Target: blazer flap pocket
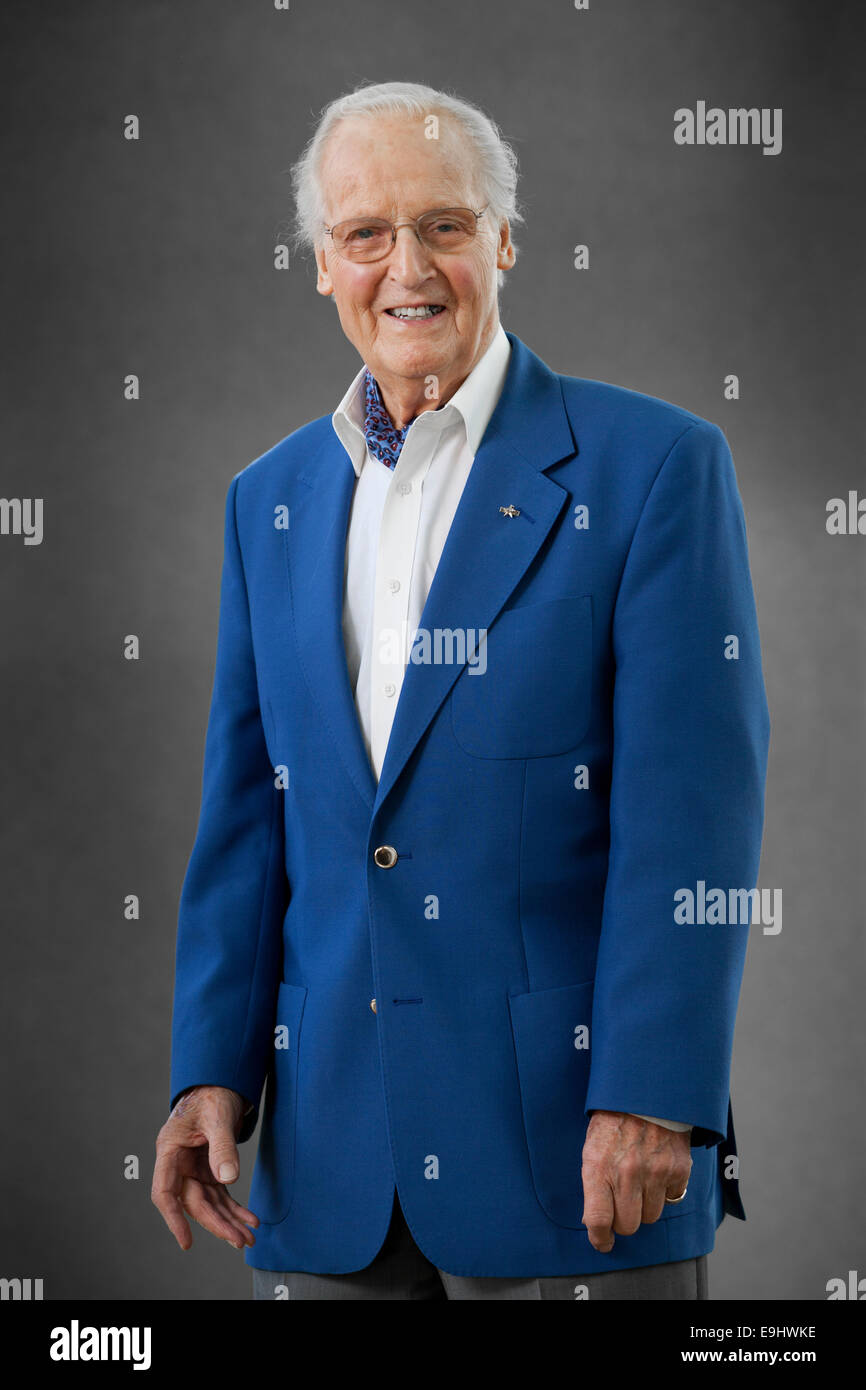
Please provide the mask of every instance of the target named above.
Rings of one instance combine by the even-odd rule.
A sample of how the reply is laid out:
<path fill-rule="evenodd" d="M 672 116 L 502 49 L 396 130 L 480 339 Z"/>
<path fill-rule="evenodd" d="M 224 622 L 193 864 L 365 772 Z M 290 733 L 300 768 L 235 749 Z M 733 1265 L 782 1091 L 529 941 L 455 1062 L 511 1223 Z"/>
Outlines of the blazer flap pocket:
<path fill-rule="evenodd" d="M 295 1139 L 298 1081 L 298 1063 L 302 1022 L 307 993 L 307 987 L 281 982 L 278 992 L 273 1035 L 273 1054 L 268 1076 L 261 1133 L 248 1204 L 263 1224 L 276 1224 L 285 1219 L 291 1204 L 294 1187 Z"/>
<path fill-rule="evenodd" d="M 519 1081 L 524 1125 L 534 1186 L 540 1203 L 553 1222 L 568 1227 L 582 1227 L 581 1162 L 587 1124 L 584 1108 L 590 1070 L 590 1033 L 594 982 L 585 983 L 508 996 Z"/>
<path fill-rule="evenodd" d="M 282 981 L 278 989 L 274 1041 L 275 1053 L 297 1051 L 298 1036 L 308 989 L 304 986 L 292 984 Z"/>

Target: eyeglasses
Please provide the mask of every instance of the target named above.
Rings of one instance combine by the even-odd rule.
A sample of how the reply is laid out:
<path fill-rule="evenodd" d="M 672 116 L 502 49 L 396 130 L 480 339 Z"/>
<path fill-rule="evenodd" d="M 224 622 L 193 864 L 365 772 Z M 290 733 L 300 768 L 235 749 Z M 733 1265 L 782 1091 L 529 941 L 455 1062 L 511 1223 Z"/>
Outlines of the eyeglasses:
<path fill-rule="evenodd" d="M 331 237 L 335 249 L 341 257 L 354 262 L 371 262 L 385 257 L 395 244 L 397 228 L 401 226 L 411 226 L 423 246 L 435 253 L 448 253 L 462 250 L 476 235 L 478 220 L 490 205 L 486 205 L 479 213 L 465 207 L 431 210 L 415 220 L 393 223 L 385 219 L 371 218 L 355 218 L 342 221 L 324 230 Z"/>

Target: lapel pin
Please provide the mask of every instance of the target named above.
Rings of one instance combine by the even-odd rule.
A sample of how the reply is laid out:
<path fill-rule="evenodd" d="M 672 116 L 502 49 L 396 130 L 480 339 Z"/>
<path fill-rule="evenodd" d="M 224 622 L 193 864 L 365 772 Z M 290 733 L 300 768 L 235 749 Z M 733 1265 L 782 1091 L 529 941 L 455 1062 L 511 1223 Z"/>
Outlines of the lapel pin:
<path fill-rule="evenodd" d="M 521 512 L 511 504 L 507 506 L 500 506 L 499 510 L 501 514 L 510 517 L 517 517 Z"/>

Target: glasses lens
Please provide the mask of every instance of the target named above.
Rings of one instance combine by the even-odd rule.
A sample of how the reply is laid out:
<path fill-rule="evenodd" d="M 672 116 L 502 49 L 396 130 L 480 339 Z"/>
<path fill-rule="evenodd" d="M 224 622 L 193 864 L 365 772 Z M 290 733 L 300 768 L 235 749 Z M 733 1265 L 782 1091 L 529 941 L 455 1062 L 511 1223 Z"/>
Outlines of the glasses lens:
<path fill-rule="evenodd" d="M 432 250 L 443 251 L 456 250 L 463 246 L 476 234 L 476 219 L 474 213 L 465 209 L 450 209 L 429 213 L 421 219 L 419 230 L 424 241 Z"/>
<path fill-rule="evenodd" d="M 391 247 L 392 233 L 391 225 L 387 221 L 374 219 L 359 219 L 340 223 L 332 229 L 333 240 L 339 253 L 350 259 L 361 261 L 381 257 Z"/>

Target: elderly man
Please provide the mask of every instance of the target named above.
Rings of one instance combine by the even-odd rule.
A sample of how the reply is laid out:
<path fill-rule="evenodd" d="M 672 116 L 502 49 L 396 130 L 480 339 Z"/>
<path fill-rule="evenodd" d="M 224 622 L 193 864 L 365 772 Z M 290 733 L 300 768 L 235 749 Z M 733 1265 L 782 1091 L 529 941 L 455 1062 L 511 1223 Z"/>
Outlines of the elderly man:
<path fill-rule="evenodd" d="M 315 249 L 318 283 L 364 363 L 334 412 L 301 427 L 232 478 L 227 501 L 219 635 L 199 826 L 180 901 L 170 1114 L 158 1137 L 153 1198 L 182 1249 L 192 1243 L 188 1216 L 245 1253 L 258 1298 L 696 1299 L 706 1297 L 706 1258 L 725 1212 L 741 1217 L 729 1089 L 733 1026 L 749 921 L 684 921 L 682 894 L 753 889 L 759 861 L 769 727 L 742 512 L 730 453 L 719 429 L 685 410 L 621 388 L 554 373 L 499 321 L 498 290 L 515 260 L 516 160 L 493 123 L 472 105 L 422 85 L 368 85 L 328 106 L 294 173 L 300 236 Z M 266 1083 L 263 1123 L 248 1208 L 229 1194 Z"/>

